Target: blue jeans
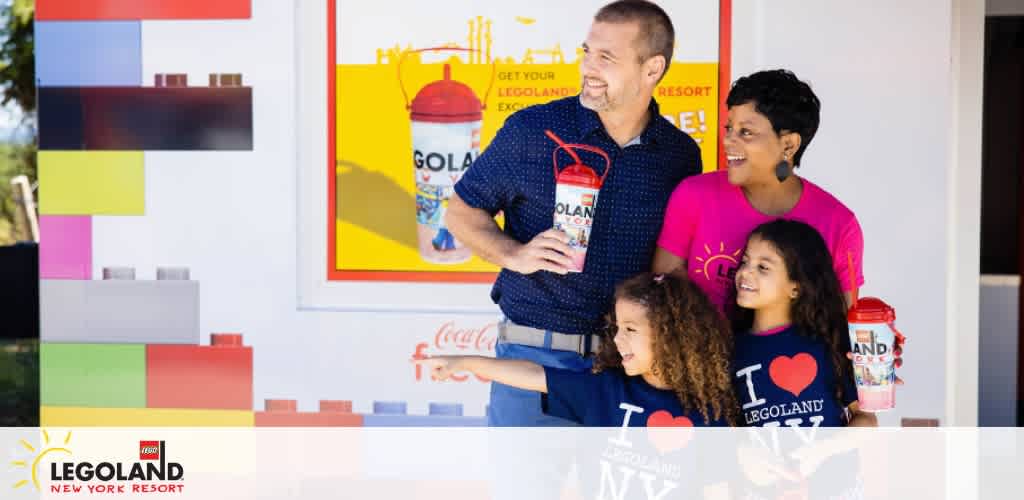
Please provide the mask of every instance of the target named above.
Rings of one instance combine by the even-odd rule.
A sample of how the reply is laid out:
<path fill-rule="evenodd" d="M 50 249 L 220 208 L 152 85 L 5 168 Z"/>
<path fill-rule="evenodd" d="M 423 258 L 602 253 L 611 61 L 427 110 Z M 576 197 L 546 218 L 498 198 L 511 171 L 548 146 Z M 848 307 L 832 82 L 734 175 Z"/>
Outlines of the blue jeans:
<path fill-rule="evenodd" d="M 550 444 L 542 439 L 530 439 L 525 442 L 514 435 L 502 435 L 491 441 L 492 457 L 496 465 L 493 487 L 493 498 L 497 500 L 528 499 L 534 500 L 559 499 L 574 459 L 575 449 L 564 442 Z M 563 427 L 578 426 L 574 422 L 542 413 L 541 394 L 492 382 L 488 415 L 488 425 L 492 427 Z M 574 352 L 560 351 L 500 342 L 495 347 L 497 358 L 529 360 L 545 366 L 580 371 L 589 371 L 593 360 L 585 358 Z M 544 456 L 548 465 L 538 465 L 523 457 Z M 561 467 L 551 468 L 550 463 L 557 463 Z"/>

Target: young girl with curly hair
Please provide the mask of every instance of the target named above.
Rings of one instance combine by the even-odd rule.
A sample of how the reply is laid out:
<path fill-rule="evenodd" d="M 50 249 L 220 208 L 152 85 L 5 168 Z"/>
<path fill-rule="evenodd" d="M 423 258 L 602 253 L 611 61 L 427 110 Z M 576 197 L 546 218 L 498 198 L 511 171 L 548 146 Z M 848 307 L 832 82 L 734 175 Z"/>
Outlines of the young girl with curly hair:
<path fill-rule="evenodd" d="M 727 323 L 700 289 L 690 281 L 673 276 L 645 273 L 627 280 L 617 287 L 613 311 L 608 315 L 609 327 L 598 352 L 592 373 L 581 373 L 542 366 L 526 360 L 495 359 L 479 356 L 438 356 L 415 362 L 432 367 L 432 377 L 442 380 L 457 372 L 466 371 L 512 386 L 543 393 L 542 402 L 544 412 L 588 426 L 607 427 L 629 426 L 634 427 L 655 426 L 663 422 L 687 422 L 694 426 L 736 425 L 739 407 L 732 389 L 730 373 L 732 336 Z"/>

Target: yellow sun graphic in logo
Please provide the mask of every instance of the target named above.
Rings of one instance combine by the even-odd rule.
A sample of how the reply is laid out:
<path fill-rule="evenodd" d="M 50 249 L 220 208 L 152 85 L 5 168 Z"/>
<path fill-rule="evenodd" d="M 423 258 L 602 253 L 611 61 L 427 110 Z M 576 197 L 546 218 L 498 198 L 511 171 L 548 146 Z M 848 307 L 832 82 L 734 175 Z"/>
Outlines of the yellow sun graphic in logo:
<path fill-rule="evenodd" d="M 73 453 L 68 449 L 64 447 L 51 447 L 49 433 L 44 429 L 42 432 L 44 439 L 43 445 L 37 454 L 36 448 L 24 439 L 19 440 L 19 444 L 31 454 L 35 454 L 31 461 L 31 481 L 37 492 L 40 488 L 38 478 L 38 467 L 43 458 L 48 454 L 57 452 L 69 454 Z M 29 467 L 28 461 L 24 460 L 14 460 L 11 464 L 16 467 Z M 16 489 L 24 486 L 30 481 L 27 479 L 22 479 L 12 486 Z M 69 430 L 63 441 L 63 445 L 67 446 L 71 438 L 71 433 Z"/>
<path fill-rule="evenodd" d="M 706 279 L 711 280 L 712 278 L 709 272 L 710 267 L 712 263 L 718 260 L 726 260 L 734 265 L 738 265 L 738 258 L 742 250 L 741 248 L 730 254 L 727 252 L 725 247 L 724 242 L 720 242 L 718 253 L 713 253 L 712 249 L 705 243 L 704 248 L 707 254 L 707 259 L 697 256 L 696 259 L 703 267 L 696 270 L 696 274 L 703 274 Z"/>

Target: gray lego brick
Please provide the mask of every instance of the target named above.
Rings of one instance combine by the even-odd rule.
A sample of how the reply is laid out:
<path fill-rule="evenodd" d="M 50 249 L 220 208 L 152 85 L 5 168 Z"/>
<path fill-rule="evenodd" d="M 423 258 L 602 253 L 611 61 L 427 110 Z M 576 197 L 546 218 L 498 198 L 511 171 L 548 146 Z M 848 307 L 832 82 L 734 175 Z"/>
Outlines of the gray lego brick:
<path fill-rule="evenodd" d="M 199 281 L 175 280 L 145 280 L 111 279 L 107 280 L 40 280 L 40 337 L 42 342 L 89 343 L 200 344 L 199 320 Z"/>

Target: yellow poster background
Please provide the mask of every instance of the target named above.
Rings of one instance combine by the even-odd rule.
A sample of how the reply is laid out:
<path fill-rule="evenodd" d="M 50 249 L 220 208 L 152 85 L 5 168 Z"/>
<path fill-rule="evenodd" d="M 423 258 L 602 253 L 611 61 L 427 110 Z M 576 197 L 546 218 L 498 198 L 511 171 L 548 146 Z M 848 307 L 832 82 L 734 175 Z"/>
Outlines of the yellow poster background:
<path fill-rule="evenodd" d="M 410 118 L 399 84 L 399 63 L 406 50 L 378 50 L 378 64 L 336 65 L 336 133 L 335 266 L 339 271 L 476 272 L 497 272 L 498 268 L 474 256 L 469 262 L 451 265 L 433 264 L 422 260 L 417 250 L 415 189 Z M 407 54 L 401 68 L 401 79 L 410 100 L 428 83 L 443 79 L 443 64 L 450 64 L 452 79 L 469 85 L 483 102 L 493 72 L 493 87 L 486 99 L 481 134 L 481 152 L 485 149 L 507 117 L 519 108 L 579 93 L 580 79 L 577 58 L 549 52 L 517 61 L 507 58 L 488 61 L 479 54 L 425 57 Z M 701 147 L 704 171 L 717 168 L 718 116 L 718 65 L 714 63 L 674 63 L 654 94 L 663 116 L 693 137 Z"/>

